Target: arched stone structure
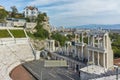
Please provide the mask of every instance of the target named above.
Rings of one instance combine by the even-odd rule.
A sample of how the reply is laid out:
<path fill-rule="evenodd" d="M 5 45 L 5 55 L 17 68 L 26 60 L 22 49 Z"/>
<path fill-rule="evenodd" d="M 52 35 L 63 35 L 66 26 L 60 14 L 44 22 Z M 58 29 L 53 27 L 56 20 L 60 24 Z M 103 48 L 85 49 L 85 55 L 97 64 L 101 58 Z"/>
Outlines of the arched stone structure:
<path fill-rule="evenodd" d="M 9 75 L 10 72 L 17 66 L 27 61 L 30 61 L 35 59 L 35 56 L 33 54 L 33 49 L 31 47 L 27 38 L 26 39 L 24 38 L 21 42 L 21 38 L 20 41 L 20 43 L 11 43 L 8 41 L 7 43 L 5 38 L 5 40 L 6 44 L 0 44 L 0 74 L 1 72 L 0 76 L 0 80 L 12 80 Z M 17 42 L 19 42 L 19 39 L 17 39 Z M 1 40 L 4 42 L 4 39 Z"/>

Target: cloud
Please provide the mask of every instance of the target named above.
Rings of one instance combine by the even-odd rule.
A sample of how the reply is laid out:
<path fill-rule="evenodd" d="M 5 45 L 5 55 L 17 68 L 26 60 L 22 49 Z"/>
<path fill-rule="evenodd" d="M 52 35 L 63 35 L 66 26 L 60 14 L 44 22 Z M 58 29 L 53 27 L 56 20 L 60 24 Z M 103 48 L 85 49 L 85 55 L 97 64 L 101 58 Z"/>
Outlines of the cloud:
<path fill-rule="evenodd" d="M 50 10 L 59 11 L 57 10 L 61 10 L 65 11 L 57 14 L 61 14 L 66 15 L 64 14 L 68 15 L 72 15 L 73 13 L 73 15 L 84 16 L 97 15 L 99 13 L 104 12 L 108 13 L 107 12 L 109 13 L 114 12 L 116 15 L 116 13 L 120 13 L 119 7 L 120 1 L 118 2 L 112 1 L 114 0 L 108 0 L 110 1 L 106 0 L 107 1 L 99 0 L 86 0 L 82 1 L 78 0 L 80 1 L 74 1 L 74 3 L 71 3 L 58 6 L 54 6 L 45 8 L 45 9 Z"/>
<path fill-rule="evenodd" d="M 57 21 L 62 21 L 63 18 L 63 21 L 68 21 L 66 23 L 66 24 L 64 23 L 66 22 L 63 22 L 63 26 L 64 25 L 68 24 L 72 25 L 71 24 L 71 23 L 73 24 L 72 22 L 76 23 L 76 25 L 80 25 L 77 23 L 83 24 L 80 22 L 86 23 L 90 23 L 88 24 L 94 23 L 95 23 L 95 22 L 100 24 L 104 23 L 108 23 L 107 24 L 112 22 L 113 23 L 120 22 L 117 20 L 119 19 L 115 20 L 115 18 L 113 18 L 113 22 L 112 21 L 112 17 L 113 17 L 120 14 L 120 8 L 119 10 L 120 5 L 120 1 L 119 0 L 113 1 L 115 0 L 81 0 L 83 1 L 79 0 L 79 1 L 75 1 L 71 3 L 57 6 L 46 7 L 45 9 L 48 10 L 54 10 L 54 12 L 60 11 L 62 11 L 54 14 L 56 15 L 52 14 L 54 15 L 50 15 L 54 18 L 58 18 L 54 20 L 56 20 L 54 23 L 58 23 L 56 22 Z M 102 18 L 97 18 L 100 16 Z M 93 20 L 92 17 L 95 17 Z"/>
<path fill-rule="evenodd" d="M 4 6 L 8 6 L 8 5 L 10 6 L 15 4 L 19 9 L 20 10 L 22 11 L 24 8 L 24 7 L 29 5 L 36 6 L 38 7 L 40 11 L 44 12 L 48 12 L 47 13 L 50 18 L 50 22 L 54 25 L 60 26 L 61 25 L 76 25 L 85 24 L 86 22 L 86 24 L 90 23 L 88 24 L 95 23 L 111 23 L 113 19 L 113 23 L 119 22 L 120 20 L 119 21 L 120 15 L 119 17 L 120 11 L 120 0 L 5 0 L 1 0 L 0 4 L 1 3 L 5 4 L 4 5 Z M 116 17 L 118 19 L 115 19 Z M 115 18 L 113 18 L 114 16 Z"/>
<path fill-rule="evenodd" d="M 0 5 L 4 6 L 6 10 L 11 11 L 10 7 L 12 6 L 16 6 L 20 13 L 21 12 L 22 12 L 24 8 L 27 3 L 25 0 L 0 0 Z"/>
<path fill-rule="evenodd" d="M 45 5 L 46 5 L 59 2 L 61 0 L 51 0 L 53 1 L 49 0 L 34 0 L 30 2 L 29 1 L 29 5 L 34 5 L 39 6 L 42 5 L 40 6 Z"/>

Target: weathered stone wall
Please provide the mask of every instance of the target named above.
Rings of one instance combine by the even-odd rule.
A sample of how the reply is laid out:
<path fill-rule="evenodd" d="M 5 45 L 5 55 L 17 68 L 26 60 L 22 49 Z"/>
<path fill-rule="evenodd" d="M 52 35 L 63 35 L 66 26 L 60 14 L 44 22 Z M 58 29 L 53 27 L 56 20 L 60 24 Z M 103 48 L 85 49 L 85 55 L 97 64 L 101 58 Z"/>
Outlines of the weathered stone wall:
<path fill-rule="evenodd" d="M 13 25 L 16 26 L 25 26 L 25 22 L 13 22 Z"/>
<path fill-rule="evenodd" d="M 49 32 L 50 34 L 50 26 L 49 22 L 43 22 L 42 25 L 43 23 L 43 28 Z"/>
<path fill-rule="evenodd" d="M 34 29 L 37 24 L 38 23 L 27 22 L 25 26 L 25 28 L 30 29 Z"/>
<path fill-rule="evenodd" d="M 35 39 L 37 40 L 33 39 L 30 39 L 31 42 L 33 46 L 36 50 L 40 50 L 44 48 L 45 48 L 45 40 L 40 40 L 42 41 Z"/>

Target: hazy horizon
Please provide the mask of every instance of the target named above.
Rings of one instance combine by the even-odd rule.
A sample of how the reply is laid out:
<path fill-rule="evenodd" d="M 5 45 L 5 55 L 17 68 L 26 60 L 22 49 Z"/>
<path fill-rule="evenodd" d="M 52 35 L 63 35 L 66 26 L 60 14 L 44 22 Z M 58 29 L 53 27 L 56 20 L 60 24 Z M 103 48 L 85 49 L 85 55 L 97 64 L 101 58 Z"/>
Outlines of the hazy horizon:
<path fill-rule="evenodd" d="M 114 1 L 116 0 L 76 0 L 78 1 L 70 0 L 38 0 L 15 0 L 1 0 L 0 3 L 0 5 L 4 6 L 6 10 L 11 10 L 10 7 L 12 6 L 16 6 L 20 13 L 21 12 L 22 12 L 25 7 L 28 6 L 35 6 L 42 12 L 46 12 L 50 18 L 50 21 L 51 25 L 56 26 L 74 26 L 90 24 L 120 24 L 120 8 L 119 10 L 120 5 L 120 1 L 118 0 Z"/>

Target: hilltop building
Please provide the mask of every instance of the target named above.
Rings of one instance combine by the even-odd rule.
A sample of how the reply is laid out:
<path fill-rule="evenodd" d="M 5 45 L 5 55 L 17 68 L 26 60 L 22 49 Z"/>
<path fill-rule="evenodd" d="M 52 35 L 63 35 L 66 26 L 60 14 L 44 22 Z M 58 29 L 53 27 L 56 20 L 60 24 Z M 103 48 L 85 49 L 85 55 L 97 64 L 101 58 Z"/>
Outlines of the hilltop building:
<path fill-rule="evenodd" d="M 0 5 L 0 9 L 6 9 L 4 7 Z"/>
<path fill-rule="evenodd" d="M 39 13 L 38 8 L 32 6 L 28 6 L 24 8 L 24 13 L 23 11 L 24 17 L 37 17 Z"/>

